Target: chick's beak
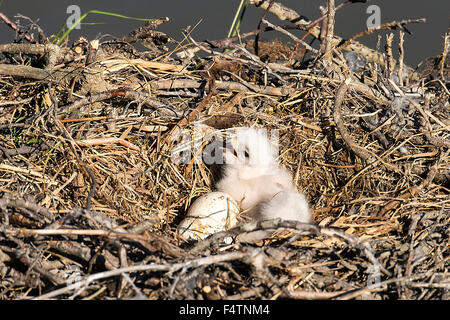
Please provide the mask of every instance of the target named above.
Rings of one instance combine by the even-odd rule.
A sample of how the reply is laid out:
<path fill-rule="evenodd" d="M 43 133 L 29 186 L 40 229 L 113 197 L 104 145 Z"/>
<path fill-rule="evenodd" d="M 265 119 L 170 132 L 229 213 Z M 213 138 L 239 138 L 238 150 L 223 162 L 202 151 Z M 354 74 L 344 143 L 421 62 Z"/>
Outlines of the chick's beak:
<path fill-rule="evenodd" d="M 238 146 L 236 137 L 234 137 L 230 139 L 227 139 L 225 144 L 226 145 L 221 148 L 224 162 L 226 164 L 232 164 L 236 163 L 238 159 L 237 146 Z"/>

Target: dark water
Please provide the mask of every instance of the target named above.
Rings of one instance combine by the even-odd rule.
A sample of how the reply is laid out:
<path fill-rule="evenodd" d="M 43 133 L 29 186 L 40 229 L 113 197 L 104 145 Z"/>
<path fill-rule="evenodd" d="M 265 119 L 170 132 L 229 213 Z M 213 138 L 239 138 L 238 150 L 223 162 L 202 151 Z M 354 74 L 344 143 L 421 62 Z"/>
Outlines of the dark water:
<path fill-rule="evenodd" d="M 56 34 L 61 27 L 65 25 L 68 16 L 66 12 L 68 5 L 79 5 L 82 14 L 93 9 L 107 11 L 138 18 L 154 18 L 169 17 L 170 21 L 158 28 L 176 40 L 182 40 L 181 30 L 188 26 L 198 25 L 192 34 L 195 40 L 221 39 L 226 36 L 240 0 L 175 0 L 153 1 L 123 0 L 41 0 L 37 1 L 15 0 L 2 0 L 0 7 L 0 11 L 15 21 L 14 16 L 18 13 L 29 17 L 38 23 L 47 35 Z M 377 4 L 381 10 L 381 23 L 412 18 L 427 18 L 427 23 L 408 25 L 408 29 L 414 34 L 405 36 L 405 60 L 409 65 L 414 66 L 426 57 L 439 54 L 442 50 L 443 36 L 449 27 L 450 0 L 379 0 L 366 3 L 358 3 L 348 6 L 337 12 L 335 33 L 343 37 L 349 37 L 364 30 L 369 16 L 365 11 L 370 4 Z M 69 35 L 72 41 L 82 35 L 89 39 L 93 39 L 98 35 L 110 34 L 121 37 L 144 23 L 142 22 L 92 14 L 83 21 L 105 24 L 83 25 L 80 30 L 75 30 Z M 312 20 L 319 16 L 319 5 L 325 5 L 325 0 L 284 0 L 279 1 Z M 240 32 L 247 32 L 255 29 L 263 11 L 250 5 Z M 13 42 L 14 32 L 0 21 L 0 43 Z M 363 37 L 360 41 L 374 49 L 377 42 L 377 35 Z M 285 39 L 275 32 L 262 35 L 263 40 L 278 37 Z M 269 19 L 272 23 L 285 24 L 270 14 Z M 299 37 L 302 32 L 295 31 Z M 336 5 L 344 1 L 337 0 Z"/>

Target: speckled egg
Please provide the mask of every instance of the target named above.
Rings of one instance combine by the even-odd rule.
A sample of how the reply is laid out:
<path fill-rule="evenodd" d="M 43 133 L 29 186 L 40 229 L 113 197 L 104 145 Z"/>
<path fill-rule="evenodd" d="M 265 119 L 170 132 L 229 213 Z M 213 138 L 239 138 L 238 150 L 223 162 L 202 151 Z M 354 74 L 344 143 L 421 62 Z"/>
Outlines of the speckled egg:
<path fill-rule="evenodd" d="M 231 196 L 223 192 L 211 192 L 201 196 L 193 202 L 188 211 L 185 219 L 178 225 L 177 233 L 186 239 L 191 239 L 200 240 L 205 238 L 214 233 L 228 230 L 236 226 L 238 222 L 239 207 Z"/>

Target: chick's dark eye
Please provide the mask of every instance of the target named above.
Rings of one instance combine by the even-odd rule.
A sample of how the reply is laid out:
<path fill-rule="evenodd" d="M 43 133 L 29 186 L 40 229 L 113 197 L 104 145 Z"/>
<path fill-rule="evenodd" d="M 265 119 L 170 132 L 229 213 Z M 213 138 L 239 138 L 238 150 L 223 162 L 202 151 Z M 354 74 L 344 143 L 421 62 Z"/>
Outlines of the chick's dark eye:
<path fill-rule="evenodd" d="M 245 151 L 244 156 L 247 158 L 249 158 L 249 154 L 248 151 Z"/>

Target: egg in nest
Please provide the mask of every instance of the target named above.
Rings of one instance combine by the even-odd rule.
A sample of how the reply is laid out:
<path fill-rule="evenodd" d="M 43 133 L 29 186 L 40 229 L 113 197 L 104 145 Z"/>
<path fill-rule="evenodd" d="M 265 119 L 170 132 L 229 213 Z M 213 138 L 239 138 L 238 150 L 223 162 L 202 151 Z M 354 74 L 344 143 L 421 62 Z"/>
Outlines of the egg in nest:
<path fill-rule="evenodd" d="M 183 238 L 188 239 L 200 240 L 204 239 L 210 235 L 222 231 L 226 231 L 238 225 L 239 207 L 235 200 L 228 194 L 224 192 L 211 192 L 197 198 L 190 207 L 185 218 L 180 224 L 177 229 L 177 233 Z"/>

